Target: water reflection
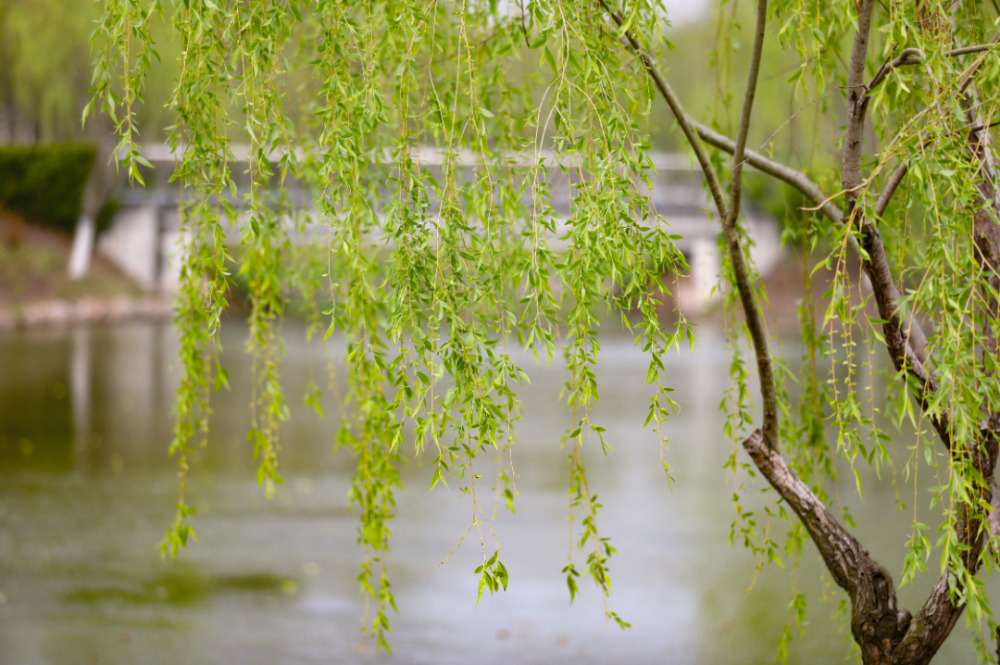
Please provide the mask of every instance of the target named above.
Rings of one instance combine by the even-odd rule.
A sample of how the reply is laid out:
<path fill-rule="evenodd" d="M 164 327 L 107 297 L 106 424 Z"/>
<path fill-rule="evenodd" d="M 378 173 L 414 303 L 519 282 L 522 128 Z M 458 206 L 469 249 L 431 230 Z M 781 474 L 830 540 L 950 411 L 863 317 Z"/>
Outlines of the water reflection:
<path fill-rule="evenodd" d="M 361 602 L 357 595 L 356 517 L 345 509 L 352 460 L 343 453 L 331 457 L 337 409 L 329 403 L 322 421 L 300 401 L 308 380 L 324 376 L 327 356 L 339 357 L 343 345 L 334 339 L 326 350 L 305 345 L 300 330 L 289 324 L 284 377 L 293 417 L 283 431 L 282 469 L 288 483 L 276 500 L 267 501 L 255 485 L 252 452 L 246 444 L 250 375 L 241 355 L 245 329 L 227 325 L 222 334 L 232 392 L 217 395 L 210 439 L 198 452 L 191 483 L 198 539 L 176 563 L 160 561 L 157 546 L 170 517 L 177 490 L 175 465 L 165 456 L 178 346 L 170 327 L 139 325 L 14 335 L 0 339 L 0 662 L 8 663 L 354 663 L 375 660 L 360 653 Z M 747 593 L 756 563 L 747 551 L 724 545 L 733 516 L 723 464 L 733 446 L 722 439 L 718 405 L 728 377 L 721 340 L 704 330 L 697 353 L 671 359 L 671 379 L 683 411 L 666 426 L 677 480 L 672 493 L 665 482 L 654 436 L 641 428 L 651 391 L 643 382 L 646 362 L 626 336 L 604 339 L 599 374 L 603 399 L 593 418 L 605 426 L 616 453 L 602 460 L 597 443 L 587 448 L 591 486 L 602 498 L 601 528 L 620 552 L 611 562 L 615 590 L 610 606 L 635 626 L 627 632 L 605 630 L 600 597 L 589 585 L 572 607 L 560 574 L 568 552 L 566 453 L 557 444 L 571 418 L 557 401 L 565 373 L 556 367 L 531 369 L 515 453 L 519 493 L 516 516 L 502 513 L 495 525 L 511 580 L 509 590 L 474 606 L 479 543 L 469 540 L 445 566 L 438 565 L 468 525 L 472 506 L 454 488 L 427 493 L 430 471 L 414 459 L 403 473 L 409 491 L 400 498 L 390 570 L 400 610 L 391 639 L 398 663 L 770 663 L 788 615 L 792 578 L 776 568 L 765 569 Z M 831 618 L 843 594 L 822 584 L 814 551 L 808 545 L 798 584 L 810 597 L 808 637 L 793 641 L 790 662 L 840 662 L 849 651 Z M 867 504 L 852 503 L 861 538 L 888 568 L 899 571 L 911 512 L 893 512 L 896 490 L 872 478 Z M 971 657 L 958 634 L 938 660 L 963 663 Z M 902 590 L 903 603 L 914 609 L 932 580 Z M 846 481 L 840 492 L 849 504 L 853 484 Z"/>

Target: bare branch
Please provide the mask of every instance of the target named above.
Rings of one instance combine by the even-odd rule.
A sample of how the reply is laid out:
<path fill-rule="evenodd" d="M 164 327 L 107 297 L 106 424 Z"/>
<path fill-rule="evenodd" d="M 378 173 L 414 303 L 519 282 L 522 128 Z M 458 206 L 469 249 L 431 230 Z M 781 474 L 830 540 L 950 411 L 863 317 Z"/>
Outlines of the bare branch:
<path fill-rule="evenodd" d="M 738 133 L 733 154 L 731 203 L 728 215 L 723 218 L 723 229 L 732 264 L 735 284 L 740 298 L 746 321 L 753 343 L 757 363 L 763 406 L 763 438 L 769 448 L 777 450 L 779 436 L 777 398 L 767 334 L 752 285 L 738 231 L 736 227 L 740 212 L 742 188 L 742 170 L 747 137 L 757 85 L 766 27 L 767 11 L 767 0 L 758 0 L 758 7 L 754 45 Z"/>
<path fill-rule="evenodd" d="M 733 157 L 731 202 L 729 214 L 728 225 L 732 226 L 736 223 L 740 210 L 742 190 L 742 172 L 746 142 L 756 92 L 766 26 L 767 12 L 767 0 L 758 0 L 758 6 L 754 44 L 741 116 Z"/>
<path fill-rule="evenodd" d="M 872 16 L 875 0 L 860 0 L 857 22 L 848 72 L 848 99 L 847 122 L 842 163 L 842 178 L 843 188 L 846 192 L 847 208 L 849 212 L 853 210 L 858 197 L 858 192 L 863 182 L 861 174 L 861 152 L 868 100 L 863 79 Z"/>
<path fill-rule="evenodd" d="M 925 54 L 919 48 L 907 48 L 896 58 L 883 64 L 867 87 L 866 96 L 886 78 L 891 71 L 898 67 L 914 64 L 919 64 L 926 58 Z"/>
<path fill-rule="evenodd" d="M 881 218 L 889 204 L 893 195 L 901 182 L 908 172 L 909 164 L 909 159 L 907 158 L 900 164 L 890 177 L 877 202 L 875 208 L 875 214 L 876 218 Z"/>
<path fill-rule="evenodd" d="M 950 57 L 954 57 L 973 53 L 977 53 L 990 50 L 994 46 L 995 42 L 990 42 L 990 43 L 954 49 L 947 52 L 946 55 Z"/>
<path fill-rule="evenodd" d="M 819 209 L 832 221 L 838 224 L 843 223 L 843 212 L 822 189 L 802 173 L 753 151 L 746 151 L 743 160 L 758 170 L 786 183 L 794 187 L 810 200 L 819 205 Z M 703 141 L 730 154 L 735 153 L 735 142 L 728 137 L 702 124 L 692 120 L 691 124 Z"/>
<path fill-rule="evenodd" d="M 857 579 L 857 572 L 866 556 L 857 540 L 841 526 L 837 519 L 830 513 L 826 506 L 789 468 L 780 454 L 766 446 L 761 432 L 758 428 L 742 444 L 762 474 L 803 521 L 838 586 L 850 592 Z"/>

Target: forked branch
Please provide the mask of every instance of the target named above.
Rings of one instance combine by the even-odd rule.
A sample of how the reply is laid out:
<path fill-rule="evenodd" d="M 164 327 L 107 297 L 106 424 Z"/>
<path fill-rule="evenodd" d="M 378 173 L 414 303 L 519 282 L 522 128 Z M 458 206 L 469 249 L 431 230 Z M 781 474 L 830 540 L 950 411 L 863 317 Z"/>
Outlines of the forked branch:
<path fill-rule="evenodd" d="M 732 187 L 729 206 L 724 200 L 718 178 L 701 144 L 693 122 L 688 117 L 672 89 L 660 75 L 652 60 L 629 29 L 624 31 L 624 38 L 638 57 L 660 93 L 664 98 L 690 144 L 705 175 L 722 224 L 731 260 L 737 289 L 754 346 L 762 392 L 764 417 L 763 435 L 769 447 L 778 448 L 778 416 L 776 390 L 773 375 L 773 366 L 762 316 L 756 298 L 736 226 L 741 208 L 743 158 L 757 85 L 766 28 L 767 0 L 758 0 L 758 7 L 754 45 L 738 136 L 733 152 Z M 623 18 L 608 6 L 605 0 L 600 2 L 620 30 L 624 24 Z"/>
<path fill-rule="evenodd" d="M 870 557 L 860 544 L 836 519 L 815 495 L 788 467 L 781 455 L 763 445 L 761 433 L 758 429 L 744 441 L 743 445 L 762 474 L 794 511 L 807 529 L 836 583 L 848 593 L 852 604 L 852 631 L 865 652 L 865 642 L 876 642 L 892 649 L 898 645 L 909 628 L 910 614 L 905 610 L 897 610 L 895 593 L 891 577 L 887 571 Z"/>
<path fill-rule="evenodd" d="M 925 336 L 919 324 L 911 316 L 904 322 L 900 317 L 898 302 L 900 295 L 889 269 L 881 239 L 876 228 L 870 226 L 866 231 L 871 240 L 867 243 L 875 253 L 871 260 L 862 260 L 862 266 L 872 283 L 874 289 L 882 294 L 880 302 L 880 317 L 890 322 L 887 340 L 891 337 L 893 343 L 889 351 L 893 356 L 897 370 L 907 367 L 919 384 L 931 389 L 935 386 L 928 382 Z M 837 225 L 846 223 L 843 212 L 824 191 L 804 174 L 754 152 L 747 152 L 744 160 L 755 168 L 792 186 L 817 205 L 818 209 Z M 697 122 L 690 122 L 705 142 L 731 154 L 735 151 L 735 143 L 727 137 Z M 917 362 L 908 364 L 907 358 L 912 356 Z"/>

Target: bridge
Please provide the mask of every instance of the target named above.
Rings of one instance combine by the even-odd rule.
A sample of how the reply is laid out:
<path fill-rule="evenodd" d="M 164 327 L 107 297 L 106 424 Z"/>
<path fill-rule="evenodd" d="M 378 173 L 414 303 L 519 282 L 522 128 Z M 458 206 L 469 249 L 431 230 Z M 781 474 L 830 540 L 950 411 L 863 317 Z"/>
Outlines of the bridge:
<path fill-rule="evenodd" d="M 97 249 L 146 290 L 168 294 L 175 292 L 178 286 L 181 231 L 179 220 L 180 188 L 169 182 L 177 157 L 165 144 L 143 147 L 142 154 L 155 167 L 146 178 L 147 186 L 127 186 L 119 194 L 120 206 L 110 228 L 98 240 Z M 688 260 L 691 273 L 679 282 L 680 301 L 688 312 L 703 309 L 711 299 L 721 265 L 717 246 L 721 230 L 717 216 L 710 215 L 711 204 L 702 186 L 702 175 L 686 156 L 666 153 L 649 153 L 656 171 L 652 176 L 651 203 L 671 227 L 672 234 L 683 236 L 676 243 Z M 778 223 L 751 203 L 745 207 L 749 235 L 753 242 L 750 253 L 759 272 L 766 276 L 781 258 L 780 230 Z M 557 215 L 568 216 L 570 207 L 569 195 L 566 187 L 553 188 L 552 204 Z M 430 168 L 441 166 L 443 155 L 440 150 L 429 148 L 420 151 L 419 163 Z M 245 146 L 234 146 L 233 172 L 242 175 L 250 149 Z M 291 195 L 292 204 L 304 207 L 310 205 L 301 187 L 295 187 Z M 305 243 L 315 241 L 308 234 L 293 233 L 292 242 Z M 474 155 L 459 153 L 459 163 L 475 164 Z M 550 240 L 557 251 L 564 245 L 558 238 L 562 234 L 557 227 L 556 237 Z M 238 231 L 229 230 L 229 241 L 238 242 Z M 555 154 L 542 153 L 552 164 Z"/>

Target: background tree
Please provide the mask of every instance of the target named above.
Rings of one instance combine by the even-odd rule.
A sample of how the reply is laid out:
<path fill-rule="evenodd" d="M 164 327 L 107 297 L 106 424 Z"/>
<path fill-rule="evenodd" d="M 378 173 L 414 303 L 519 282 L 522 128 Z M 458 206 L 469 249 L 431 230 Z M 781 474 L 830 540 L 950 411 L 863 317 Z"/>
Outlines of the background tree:
<path fill-rule="evenodd" d="M 181 461 L 181 493 L 163 551 L 173 556 L 192 531 L 184 491 L 189 449 L 207 424 L 210 391 L 227 383 L 227 373 L 216 362 L 216 335 L 226 303 L 231 250 L 251 294 L 250 339 L 255 391 L 249 434 L 267 492 L 278 486 L 279 425 L 287 413 L 279 379 L 280 324 L 292 285 L 302 293 L 315 330 L 346 336 L 350 395 L 338 442 L 358 456 L 351 501 L 360 509 L 359 540 L 367 552 L 358 581 L 374 603 L 370 631 L 381 646 L 393 601 L 385 566 L 404 444 L 434 457 L 434 484 L 457 476 L 466 486 L 483 552 L 479 594 L 507 586 L 507 575 L 482 506 L 481 456 L 501 452 L 496 490 L 515 503 L 512 437 L 522 376 L 510 348 L 524 346 L 549 359 L 561 353 L 571 374 L 564 393 L 575 422 L 566 435 L 582 568 L 571 558 L 564 570 L 572 598 L 580 575 L 591 577 L 607 598 L 612 547 L 597 525 L 599 504 L 588 486 L 583 441 L 609 445 L 589 411 L 597 399 L 598 309 L 626 302 L 633 314 L 619 312 L 651 359 L 646 379 L 656 387 L 646 424 L 658 429 L 673 407 L 662 357 L 694 337 L 687 319 L 663 326 L 656 315 L 661 269 L 685 270 L 668 223 L 651 205 L 647 132 L 665 104 L 702 171 L 721 227 L 726 299 L 742 316 L 730 327 L 733 385 L 720 426 L 742 443 L 751 463 L 733 453 L 732 472 L 767 479 L 774 499 L 769 513 L 790 522 L 783 550 L 736 497 L 734 530 L 763 561 L 799 557 L 810 538 L 848 602 L 851 630 L 864 663 L 928 663 L 961 616 L 995 630 L 980 571 L 996 563 L 999 498 L 994 479 L 1000 432 L 1000 390 L 996 381 L 1000 231 L 992 130 L 999 73 L 994 3 L 923 0 L 758 0 L 751 18 L 753 47 L 739 45 L 741 13 L 721 5 L 718 44 L 708 61 L 717 73 L 715 109 L 707 125 L 687 115 L 665 76 L 673 59 L 662 5 L 645 0 L 396 2 L 185 0 L 169 7 L 180 48 L 170 136 L 185 189 L 183 224 L 187 241 L 177 313 L 183 364 L 172 453 Z M 781 181 L 809 202 L 788 233 L 836 270 L 821 319 L 808 298 L 802 303 L 802 396 L 789 398 L 790 370 L 774 349 L 761 311 L 767 297 L 748 257 L 742 214 L 745 165 Z M 907 584 L 939 554 L 938 580 L 922 608 L 898 608 L 892 576 L 845 529 L 850 513 L 830 511 L 829 489 L 837 474 L 863 465 L 892 466 L 890 447 L 896 438 L 910 450 L 906 474 L 926 464 L 945 469 L 946 481 L 931 491 L 942 512 L 935 545 L 916 516 L 900 578 Z M 155 53 L 151 27 L 162 6 L 131 0 L 105 0 L 96 96 L 117 122 L 121 154 L 133 176 L 142 162 L 134 118 Z M 778 162 L 767 144 L 749 150 L 748 136 L 780 134 L 782 126 L 751 130 L 764 52 L 780 50 L 797 63 L 786 84 L 814 114 L 812 155 L 840 155 L 838 168 L 821 158 Z M 291 246 L 288 225 L 321 226 L 330 238 L 322 254 Z M 250 139 L 249 186 L 239 192 L 229 166 L 234 136 Z M 291 174 L 312 184 L 316 214 L 303 214 L 290 204 L 283 184 Z M 871 378 L 873 353 L 887 353 L 891 364 L 885 396 Z M 552 201 L 558 190 L 570 199 L 569 217 L 556 216 Z M 240 248 L 227 247 L 224 224 L 240 227 Z M 749 342 L 759 383 L 748 376 L 742 339 Z M 745 69 L 746 84 L 729 93 L 734 66 Z M 855 252 L 866 277 L 853 280 L 847 264 Z M 754 430 L 753 385 L 759 390 L 762 423 Z M 305 399 L 320 408 L 321 392 L 312 385 Z M 558 234 L 568 249 L 551 249 Z M 981 640 L 982 658 L 995 657 Z"/>
<path fill-rule="evenodd" d="M 95 220 L 101 208 L 114 193 L 119 180 L 113 158 L 114 142 L 110 124 L 105 117 L 92 122 L 86 129 L 81 125 L 81 116 L 90 101 L 93 70 L 89 41 L 101 14 L 99 4 L 86 0 L 7 0 L 0 9 L 0 142 L 14 144 L 85 142 L 94 145 L 97 153 L 81 206 L 69 268 L 70 277 L 77 279 L 87 274 L 95 238 Z M 166 124 L 162 107 L 168 96 L 173 69 L 168 66 L 159 68 L 149 81 L 150 103 L 133 120 L 153 137 L 157 136 L 159 127 Z M 165 25 L 156 27 L 163 34 Z"/>

